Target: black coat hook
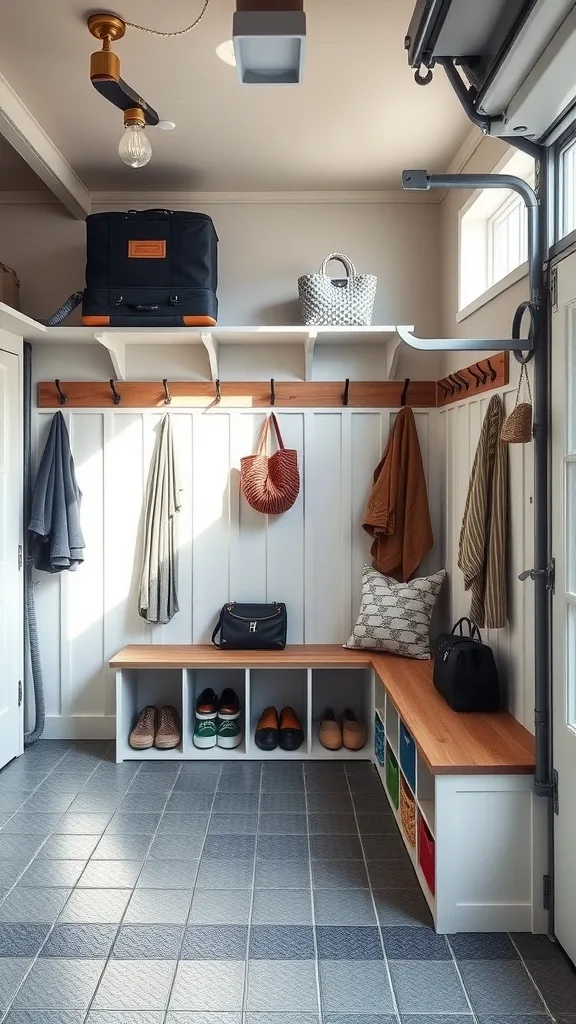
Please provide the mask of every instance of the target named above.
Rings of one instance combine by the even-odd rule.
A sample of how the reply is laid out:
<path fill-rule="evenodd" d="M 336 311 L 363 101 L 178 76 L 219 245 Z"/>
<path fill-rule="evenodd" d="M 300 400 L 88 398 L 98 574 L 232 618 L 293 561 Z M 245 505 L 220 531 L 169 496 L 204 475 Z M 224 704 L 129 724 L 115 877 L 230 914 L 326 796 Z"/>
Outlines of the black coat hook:
<path fill-rule="evenodd" d="M 121 397 L 117 391 L 116 392 L 115 383 L 113 379 L 110 379 L 109 383 L 112 391 L 113 397 L 113 401 L 115 406 L 119 405 L 121 401 Z"/>
<path fill-rule="evenodd" d="M 59 400 L 59 405 L 65 405 L 67 400 L 67 396 L 62 391 L 60 385 L 60 380 L 55 378 L 55 385 L 58 392 Z"/>
<path fill-rule="evenodd" d="M 487 383 L 487 377 L 486 373 L 480 365 L 478 362 L 476 365 L 476 369 L 480 372 L 481 382 L 483 386 Z"/>
<path fill-rule="evenodd" d="M 481 382 L 481 377 L 476 373 L 472 367 L 467 367 L 467 371 L 475 381 L 475 387 L 478 388 Z"/>
<path fill-rule="evenodd" d="M 457 381 L 463 385 L 466 391 L 468 391 L 470 386 L 470 382 L 465 379 L 460 371 L 454 373 L 454 377 Z"/>
<path fill-rule="evenodd" d="M 410 383 L 410 378 L 406 378 L 400 401 L 401 407 L 405 407 L 407 400 L 407 396 Z"/>
<path fill-rule="evenodd" d="M 496 379 L 497 375 L 497 371 L 491 366 L 491 363 L 489 359 L 487 359 L 487 363 L 488 369 L 490 373 L 490 377 L 492 384 Z"/>
<path fill-rule="evenodd" d="M 273 377 L 270 382 L 270 405 L 275 406 L 276 397 L 275 394 L 275 385 Z"/>
<path fill-rule="evenodd" d="M 452 394 L 452 388 L 444 385 L 443 381 L 437 381 L 437 385 L 443 393 L 443 397 L 446 398 Z"/>
<path fill-rule="evenodd" d="M 165 396 L 164 400 L 164 404 L 167 405 L 171 403 L 172 399 L 167 379 L 163 379 L 163 385 Z"/>
<path fill-rule="evenodd" d="M 347 378 L 345 381 L 345 386 L 344 391 L 342 395 L 342 405 L 347 407 L 349 403 L 349 399 L 350 379 Z"/>
<path fill-rule="evenodd" d="M 453 374 L 450 374 L 448 379 L 453 386 L 453 394 L 456 390 L 459 395 L 462 390 L 462 386 Z"/>
<path fill-rule="evenodd" d="M 220 380 L 216 378 L 215 385 L 215 389 L 216 393 L 215 398 L 215 404 L 216 404 L 220 403 L 221 399 L 220 384 Z"/>

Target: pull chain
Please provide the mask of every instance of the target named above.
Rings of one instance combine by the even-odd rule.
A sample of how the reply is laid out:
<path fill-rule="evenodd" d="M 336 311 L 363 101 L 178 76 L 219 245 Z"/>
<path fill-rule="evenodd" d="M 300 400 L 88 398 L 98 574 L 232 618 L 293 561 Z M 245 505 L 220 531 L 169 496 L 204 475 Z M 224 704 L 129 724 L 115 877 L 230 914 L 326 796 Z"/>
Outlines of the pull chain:
<path fill-rule="evenodd" d="M 203 18 L 211 0 L 205 0 L 202 10 L 194 22 L 185 28 L 177 31 L 164 31 L 152 29 L 142 25 L 125 20 L 125 25 L 148 34 L 161 37 L 179 37 L 187 34 L 196 28 Z"/>

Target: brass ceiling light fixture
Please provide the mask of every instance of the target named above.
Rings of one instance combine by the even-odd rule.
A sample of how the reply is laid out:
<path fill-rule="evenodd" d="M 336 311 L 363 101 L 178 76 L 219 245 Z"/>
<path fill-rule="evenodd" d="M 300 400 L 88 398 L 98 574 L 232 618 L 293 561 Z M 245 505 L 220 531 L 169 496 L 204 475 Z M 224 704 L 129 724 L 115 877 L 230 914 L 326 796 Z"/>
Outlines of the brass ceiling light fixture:
<path fill-rule="evenodd" d="M 99 13 L 88 17 L 88 29 L 93 36 L 102 42 L 102 49 L 92 54 L 90 61 L 90 79 L 96 90 L 110 102 L 124 112 L 124 125 L 125 131 L 120 141 L 118 151 L 123 163 L 135 168 L 141 167 L 148 163 L 152 155 L 152 148 L 146 133 L 146 126 L 158 126 L 160 119 L 156 111 L 121 78 L 119 57 L 111 49 L 111 43 L 125 36 L 126 24 L 120 17 L 106 13 Z"/>

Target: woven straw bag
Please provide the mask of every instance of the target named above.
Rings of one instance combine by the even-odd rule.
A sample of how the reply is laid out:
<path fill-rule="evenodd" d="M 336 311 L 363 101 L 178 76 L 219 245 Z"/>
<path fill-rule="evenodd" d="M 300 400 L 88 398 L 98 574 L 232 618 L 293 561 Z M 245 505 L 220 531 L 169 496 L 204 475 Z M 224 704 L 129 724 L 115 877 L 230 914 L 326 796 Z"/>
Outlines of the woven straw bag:
<path fill-rule="evenodd" d="M 357 275 L 354 265 L 347 256 L 339 253 L 332 253 L 325 258 L 318 273 L 301 276 L 298 280 L 299 299 L 302 323 L 309 326 L 367 326 L 371 324 L 377 284 L 377 277 L 373 275 Z M 332 279 L 326 273 L 327 263 L 335 259 L 344 265 L 347 275 L 345 279 Z"/>
<path fill-rule="evenodd" d="M 275 415 L 272 412 L 265 422 L 256 454 L 241 458 L 240 480 L 242 492 L 248 504 L 258 512 L 275 515 L 285 512 L 293 506 L 299 494 L 300 482 L 296 450 L 285 448 Z M 269 457 L 265 452 L 270 429 L 272 423 L 279 449 Z"/>
<path fill-rule="evenodd" d="M 502 427 L 501 436 L 501 441 L 508 443 L 530 443 L 532 439 L 532 420 L 533 416 L 531 387 L 526 365 L 522 364 L 516 397 L 515 406 L 512 412 L 506 419 Z M 527 387 L 529 402 L 519 402 L 523 379 L 525 379 Z"/>

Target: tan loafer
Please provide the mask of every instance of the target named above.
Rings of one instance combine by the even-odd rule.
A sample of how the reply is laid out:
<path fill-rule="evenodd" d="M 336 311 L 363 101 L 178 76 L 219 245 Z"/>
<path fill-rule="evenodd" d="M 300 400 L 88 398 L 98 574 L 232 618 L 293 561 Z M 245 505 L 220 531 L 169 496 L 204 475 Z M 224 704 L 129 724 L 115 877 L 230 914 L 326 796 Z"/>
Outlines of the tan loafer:
<path fill-rule="evenodd" d="M 345 748 L 353 751 L 357 751 L 363 748 L 367 740 L 365 727 L 360 722 L 352 709 L 346 708 L 343 713 L 342 726 L 342 730 L 343 744 Z"/>
<path fill-rule="evenodd" d="M 141 712 L 129 738 L 129 743 L 132 748 L 137 749 L 147 749 L 153 747 L 156 732 L 157 718 L 158 713 L 156 706 L 147 706 Z"/>
<path fill-rule="evenodd" d="M 341 749 L 343 742 L 342 731 L 332 708 L 327 708 L 323 713 L 320 723 L 318 735 L 319 741 L 323 747 L 329 750 L 334 751 Z"/>
<path fill-rule="evenodd" d="M 159 710 L 158 717 L 158 726 L 155 737 L 154 745 L 159 749 L 173 749 L 179 745 L 181 737 L 181 728 L 179 715 L 175 708 L 171 706 L 164 706 Z"/>

